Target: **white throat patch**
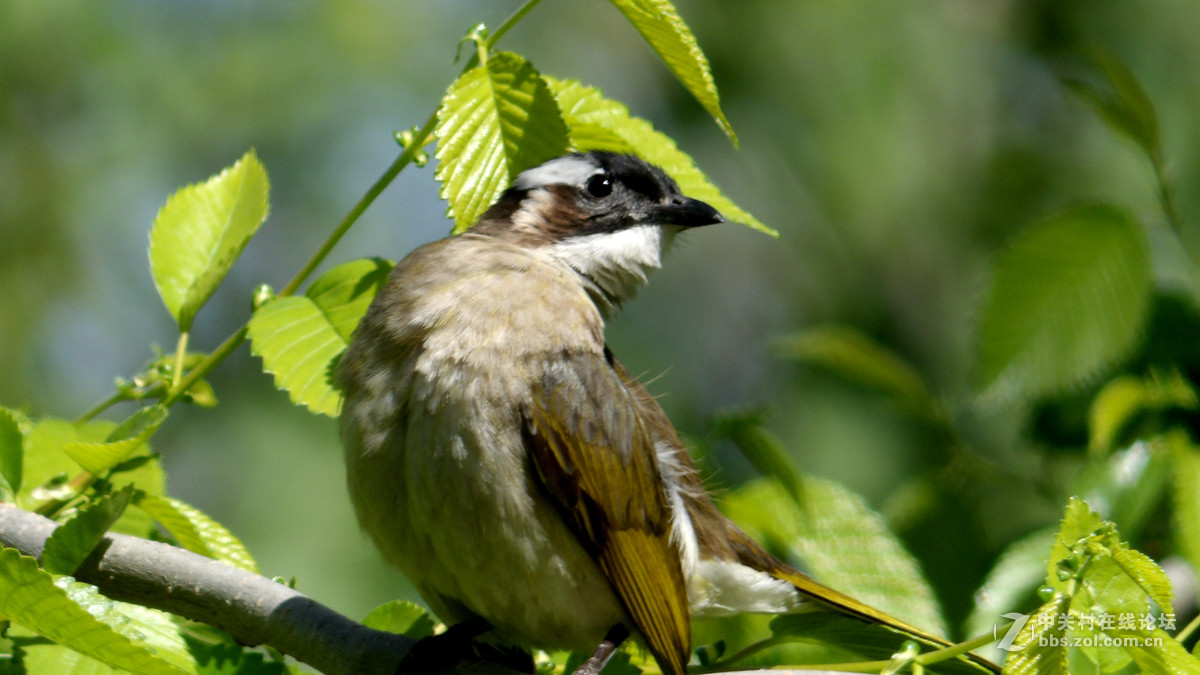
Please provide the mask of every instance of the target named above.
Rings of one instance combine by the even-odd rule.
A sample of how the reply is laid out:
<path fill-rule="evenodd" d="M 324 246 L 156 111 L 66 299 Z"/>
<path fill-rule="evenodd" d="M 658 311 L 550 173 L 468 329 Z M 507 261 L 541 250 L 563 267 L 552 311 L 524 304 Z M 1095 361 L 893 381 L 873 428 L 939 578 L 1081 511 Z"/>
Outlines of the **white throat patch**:
<path fill-rule="evenodd" d="M 650 272 L 661 267 L 663 253 L 672 238 L 673 232 L 666 232 L 664 227 L 648 224 L 613 232 L 606 232 L 568 238 L 545 247 L 548 254 L 571 267 L 595 287 L 589 289 L 593 296 L 602 295 L 597 300 L 607 310 L 632 297 L 638 286 L 645 283 Z"/>

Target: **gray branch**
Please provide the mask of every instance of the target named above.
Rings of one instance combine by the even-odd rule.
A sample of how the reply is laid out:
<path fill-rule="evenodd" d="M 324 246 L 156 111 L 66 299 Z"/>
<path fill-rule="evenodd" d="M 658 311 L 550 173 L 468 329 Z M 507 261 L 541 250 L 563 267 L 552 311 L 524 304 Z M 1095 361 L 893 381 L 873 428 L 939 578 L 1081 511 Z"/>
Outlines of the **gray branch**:
<path fill-rule="evenodd" d="M 244 645 L 267 644 L 327 674 L 354 673 L 393 675 L 414 642 L 402 636 L 366 628 L 285 585 L 174 546 L 110 532 L 78 569 L 75 578 L 96 586 L 108 597 L 174 613 L 189 619 L 220 627 Z M 0 543 L 37 559 L 57 524 L 41 516 L 0 503 Z"/>
<path fill-rule="evenodd" d="M 402 636 L 367 628 L 280 583 L 174 546 L 110 532 L 76 571 L 75 578 L 94 585 L 107 597 L 169 612 L 226 630 L 240 645 L 269 645 L 329 675 L 393 675 L 415 641 Z M 46 542 L 58 525 L 48 518 L 0 503 L 0 544 L 39 559 Z M 513 674 L 497 664 L 475 663 L 458 665 L 457 673 Z M 772 672 L 820 675 L 826 671 L 795 671 Z"/>

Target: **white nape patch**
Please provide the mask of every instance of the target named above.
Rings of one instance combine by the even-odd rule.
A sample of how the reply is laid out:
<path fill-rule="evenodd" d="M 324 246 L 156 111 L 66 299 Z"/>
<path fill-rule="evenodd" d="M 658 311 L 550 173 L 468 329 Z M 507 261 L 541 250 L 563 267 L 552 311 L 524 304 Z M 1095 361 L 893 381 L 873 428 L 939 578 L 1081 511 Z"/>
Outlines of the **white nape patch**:
<path fill-rule="evenodd" d="M 568 155 L 554 159 L 519 174 L 512 185 L 518 189 L 529 190 L 555 184 L 562 184 L 580 186 L 592 175 L 600 171 L 600 167 L 592 161 L 584 157 Z"/>
<path fill-rule="evenodd" d="M 689 601 L 692 616 L 698 618 L 715 617 L 746 613 L 759 613 L 774 614 L 795 612 L 803 608 L 803 599 L 793 584 L 775 578 L 766 573 L 732 561 L 720 560 L 706 560 L 700 562 L 695 572 L 687 578 Z"/>
<path fill-rule="evenodd" d="M 569 237 L 546 246 L 543 250 L 553 257 L 566 264 L 592 283 L 611 305 L 632 297 L 638 286 L 645 283 L 651 271 L 661 267 L 663 249 L 669 237 L 662 226 L 647 224 L 616 231 Z"/>

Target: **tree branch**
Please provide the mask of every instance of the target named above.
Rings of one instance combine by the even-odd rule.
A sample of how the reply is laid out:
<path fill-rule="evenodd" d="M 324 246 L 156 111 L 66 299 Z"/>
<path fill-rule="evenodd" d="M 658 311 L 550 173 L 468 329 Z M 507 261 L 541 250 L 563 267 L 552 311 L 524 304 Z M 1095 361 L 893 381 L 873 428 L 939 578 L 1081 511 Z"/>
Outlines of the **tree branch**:
<path fill-rule="evenodd" d="M 103 594 L 111 598 L 169 612 L 226 630 L 241 645 L 267 644 L 329 675 L 393 675 L 416 641 L 400 635 L 366 628 L 287 586 L 175 546 L 110 532 L 76 571 L 75 578 L 98 587 Z M 58 525 L 43 516 L 0 503 L 0 545 L 20 550 L 24 554 L 39 559 L 46 541 Z M 460 674 L 511 675 L 515 672 L 495 663 L 475 662 L 453 664 L 446 672 Z M 828 671 L 791 670 L 774 672 L 813 675 L 836 675 Z M 724 675 L 751 675 L 749 671 Z"/>
<path fill-rule="evenodd" d="M 79 568 L 74 577 L 98 587 L 108 597 L 166 611 L 224 629 L 243 645 L 267 644 L 327 674 L 354 673 L 392 675 L 415 642 L 399 635 L 366 628 L 285 585 L 174 546 L 110 532 Z M 46 541 L 57 525 L 47 518 L 6 505 L 0 505 L 0 543 L 39 558 Z"/>

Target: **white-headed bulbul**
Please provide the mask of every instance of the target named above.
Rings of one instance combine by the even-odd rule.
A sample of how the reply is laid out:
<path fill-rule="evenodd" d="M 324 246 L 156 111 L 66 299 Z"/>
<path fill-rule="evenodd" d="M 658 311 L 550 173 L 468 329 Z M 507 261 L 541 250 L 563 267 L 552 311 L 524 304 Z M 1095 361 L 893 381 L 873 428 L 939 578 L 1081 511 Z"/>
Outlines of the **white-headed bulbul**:
<path fill-rule="evenodd" d="M 795 611 L 812 599 L 847 614 L 932 640 L 936 639 L 818 583 L 768 554 L 714 507 L 680 438 L 657 402 L 605 347 L 605 319 L 659 267 L 666 249 L 681 230 L 723 222 L 716 208 L 683 195 L 668 174 L 634 156 L 594 151 L 560 157 L 520 173 L 508 190 L 465 233 L 419 247 L 398 264 L 368 310 L 336 372 L 344 398 L 340 423 L 349 487 L 359 520 L 388 561 L 400 567 L 436 614 L 450 625 L 482 619 L 499 640 L 527 647 L 564 648 L 592 653 L 602 642 L 618 643 L 627 630 L 641 635 L 665 674 L 682 675 L 691 652 L 689 618 L 734 613 Z"/>

